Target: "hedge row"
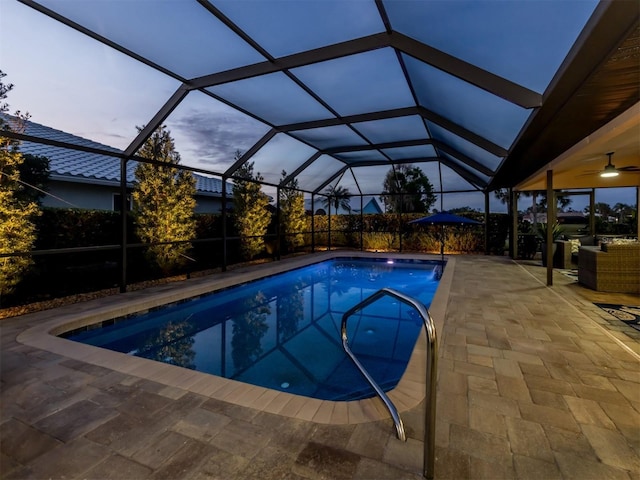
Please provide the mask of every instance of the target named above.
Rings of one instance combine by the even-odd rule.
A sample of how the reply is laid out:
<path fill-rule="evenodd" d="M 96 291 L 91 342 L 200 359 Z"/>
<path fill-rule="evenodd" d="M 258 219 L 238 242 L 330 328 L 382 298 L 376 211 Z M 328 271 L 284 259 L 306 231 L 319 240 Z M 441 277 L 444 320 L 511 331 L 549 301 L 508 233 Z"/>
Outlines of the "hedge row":
<path fill-rule="evenodd" d="M 119 285 L 121 253 L 118 246 L 121 240 L 121 220 L 118 212 L 46 208 L 36 222 L 38 236 L 35 249 L 41 251 L 65 248 L 110 246 L 114 248 L 81 252 L 35 255 L 33 266 L 12 297 L 2 299 L 2 305 L 24 303 L 113 287 Z M 440 252 L 440 228 L 406 224 L 420 215 L 369 214 L 361 215 L 320 216 L 308 217 L 306 245 L 299 250 L 310 251 L 312 240 L 310 232 L 315 229 L 315 247 L 326 247 L 329 243 L 328 226 L 331 221 L 331 246 L 336 247 L 388 251 Z M 189 255 L 196 261 L 175 274 L 220 267 L 224 260 L 222 215 L 213 214 L 197 214 L 196 239 Z M 447 227 L 445 231 L 445 251 L 470 253 L 484 251 L 483 227 L 463 228 Z M 127 250 L 127 279 L 129 283 L 158 278 L 160 274 L 149 265 L 145 258 L 144 247 L 132 247 Z M 507 216 L 491 214 L 490 218 L 491 252 L 502 254 L 508 228 Z M 231 216 L 227 216 L 226 260 L 228 265 L 240 262 L 240 246 Z M 271 257 L 277 254 L 276 227 L 273 221 L 266 239 L 264 257 Z M 142 243 L 136 235 L 135 215 L 127 217 L 127 244 L 134 245 Z M 286 242 L 281 238 L 280 253 L 286 254 Z M 483 221 L 484 215 L 471 213 L 467 216 Z"/>
<path fill-rule="evenodd" d="M 371 215 L 331 216 L 331 245 L 338 247 L 360 248 L 360 232 L 362 226 L 362 247 L 367 250 L 399 250 L 402 245 L 402 250 L 421 252 L 439 252 L 443 230 L 440 226 L 432 226 L 408 223 L 422 217 L 422 214 L 369 214 Z M 453 227 L 449 226 L 444 228 L 445 244 L 445 252 L 460 253 L 475 253 L 484 252 L 484 226 L 471 226 Z M 494 254 L 503 254 L 509 228 L 509 217 L 504 214 L 489 214 L 489 251 Z M 329 220 L 327 216 L 317 216 L 313 218 L 316 235 L 316 245 L 328 245 Z M 484 213 L 470 212 L 464 215 L 484 223 Z"/>

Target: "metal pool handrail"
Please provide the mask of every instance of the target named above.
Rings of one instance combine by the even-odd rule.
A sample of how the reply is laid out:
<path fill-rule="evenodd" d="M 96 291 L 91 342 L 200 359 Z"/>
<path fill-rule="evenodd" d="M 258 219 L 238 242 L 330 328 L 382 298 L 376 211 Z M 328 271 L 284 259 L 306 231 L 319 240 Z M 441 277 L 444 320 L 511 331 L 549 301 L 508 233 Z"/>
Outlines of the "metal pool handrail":
<path fill-rule="evenodd" d="M 437 340 L 435 324 L 427 308 L 415 299 L 395 290 L 388 288 L 383 288 L 345 312 L 342 318 L 341 327 L 341 335 L 343 348 L 348 355 L 379 396 L 389 410 L 395 425 L 397 437 L 403 441 L 407 441 L 403 423 L 394 404 L 361 364 L 352 352 L 348 344 L 347 331 L 347 321 L 349 316 L 373 303 L 384 296 L 390 296 L 416 309 L 423 320 L 427 336 L 426 394 L 425 399 L 425 425 L 424 448 L 423 476 L 430 480 L 434 478 L 435 449 L 435 421 L 437 366 Z"/>

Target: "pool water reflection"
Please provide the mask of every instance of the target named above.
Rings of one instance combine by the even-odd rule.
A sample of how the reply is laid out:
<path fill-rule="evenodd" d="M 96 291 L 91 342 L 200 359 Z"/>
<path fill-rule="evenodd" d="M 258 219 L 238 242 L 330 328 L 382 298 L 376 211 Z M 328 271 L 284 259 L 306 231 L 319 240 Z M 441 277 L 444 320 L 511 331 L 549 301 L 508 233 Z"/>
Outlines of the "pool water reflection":
<path fill-rule="evenodd" d="M 438 285 L 436 271 L 440 269 L 440 262 L 414 261 L 395 261 L 341 258 L 322 262 L 139 314 L 103 323 L 101 327 L 69 332 L 63 336 L 72 340 L 277 390 L 327 400 L 350 400 L 374 396 L 374 392 L 341 349 L 340 322 L 345 311 L 383 287 L 390 287 L 415 298 L 428 307 Z M 414 310 L 390 298 L 383 298 L 350 318 L 348 331 L 351 348 L 379 385 L 386 391 L 394 388 L 404 372 L 423 322 Z"/>

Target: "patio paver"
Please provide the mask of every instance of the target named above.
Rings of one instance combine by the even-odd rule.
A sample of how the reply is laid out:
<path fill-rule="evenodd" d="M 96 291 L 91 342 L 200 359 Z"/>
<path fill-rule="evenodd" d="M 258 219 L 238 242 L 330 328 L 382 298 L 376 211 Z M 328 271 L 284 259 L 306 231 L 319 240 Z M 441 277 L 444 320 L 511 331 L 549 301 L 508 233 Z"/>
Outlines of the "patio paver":
<path fill-rule="evenodd" d="M 215 391 L 225 387 L 209 387 L 198 380 L 171 385 L 171 377 L 158 374 L 156 382 L 142 377 L 145 369 L 122 372 L 57 353 L 19 343 L 16 336 L 53 313 L 45 312 L 0 321 L 1 364 L 0 471 L 1 478 L 116 478 L 361 479 L 421 479 L 424 423 L 421 403 L 402 413 L 409 439 L 406 445 L 396 439 L 391 420 L 367 421 L 367 405 L 355 402 L 336 410 L 329 403 L 294 400 L 274 394 L 255 398 L 249 407 L 231 403 L 238 389 L 229 389 L 227 400 L 215 398 Z M 640 333 L 593 307 L 594 302 L 639 304 L 640 299 L 631 295 L 605 294 L 584 289 L 557 272 L 551 289 L 545 286 L 546 271 L 535 262 L 516 263 L 505 257 L 459 256 L 451 266 L 454 270 L 443 326 L 438 333 L 440 344 L 436 443 L 436 478 L 605 478 L 636 479 L 640 473 Z M 62 308 L 72 313 L 120 300 L 116 298 Z M 288 409 L 296 410 L 290 415 L 277 414 Z"/>

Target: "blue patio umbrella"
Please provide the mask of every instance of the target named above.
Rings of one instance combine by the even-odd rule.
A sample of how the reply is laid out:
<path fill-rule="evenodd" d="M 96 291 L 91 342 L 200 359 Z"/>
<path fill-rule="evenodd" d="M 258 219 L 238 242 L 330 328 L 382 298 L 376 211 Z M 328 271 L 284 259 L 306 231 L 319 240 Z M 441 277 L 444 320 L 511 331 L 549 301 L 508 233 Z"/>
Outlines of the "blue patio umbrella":
<path fill-rule="evenodd" d="M 409 222 L 409 223 L 435 225 L 439 225 L 442 227 L 441 236 L 441 251 L 442 259 L 444 260 L 444 226 L 463 225 L 480 225 L 483 223 L 473 219 L 449 213 L 450 212 L 443 211 L 429 216 L 420 218 Z"/>

